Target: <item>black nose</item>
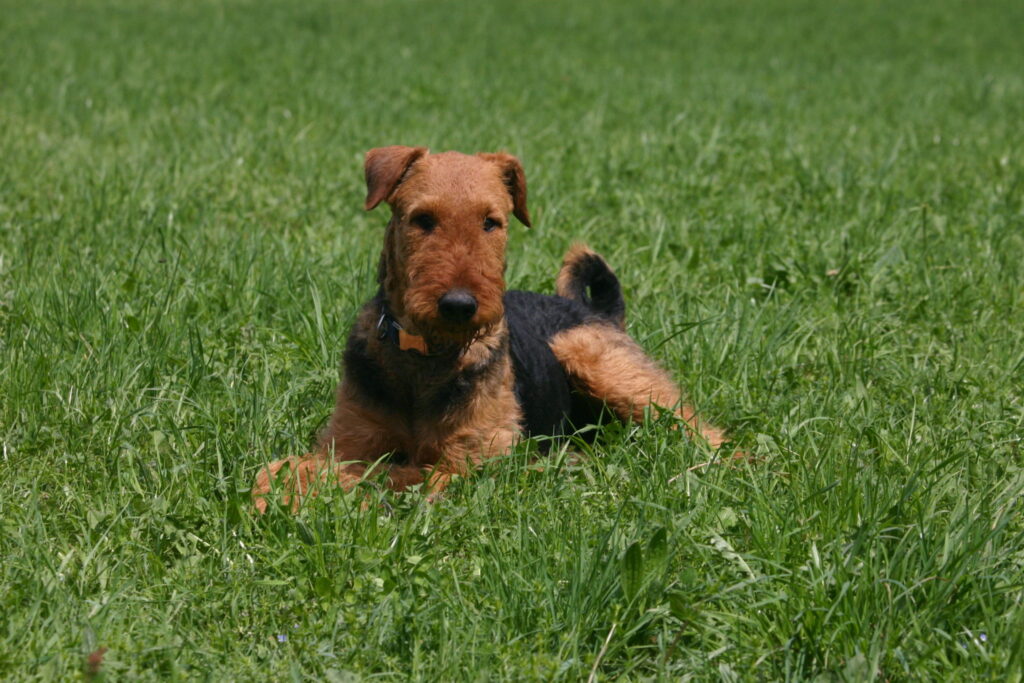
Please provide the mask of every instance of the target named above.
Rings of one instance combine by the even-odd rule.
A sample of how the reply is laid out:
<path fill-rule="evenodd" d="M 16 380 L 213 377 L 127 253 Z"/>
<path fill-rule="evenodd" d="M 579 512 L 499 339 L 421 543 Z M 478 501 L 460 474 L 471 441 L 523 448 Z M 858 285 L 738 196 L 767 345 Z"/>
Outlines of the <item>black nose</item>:
<path fill-rule="evenodd" d="M 477 311 L 477 302 L 474 296 L 468 291 L 464 289 L 452 289 L 439 299 L 438 306 L 441 315 L 447 322 L 462 323 L 469 321 Z"/>

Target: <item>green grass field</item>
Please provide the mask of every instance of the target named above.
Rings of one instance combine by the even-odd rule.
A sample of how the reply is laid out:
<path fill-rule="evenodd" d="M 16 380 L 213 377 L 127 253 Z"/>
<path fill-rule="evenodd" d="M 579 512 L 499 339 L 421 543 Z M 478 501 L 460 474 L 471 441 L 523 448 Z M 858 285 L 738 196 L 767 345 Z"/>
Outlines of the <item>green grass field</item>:
<path fill-rule="evenodd" d="M 109 679 L 400 680 L 1021 680 L 1024 656 L 1024 61 L 1021 2 L 598 1 L 481 3 L 417 0 L 328 2 L 0 0 L 0 679 L 93 678 L 86 657 L 106 647 L 98 675 Z M 362 154 L 370 147 L 399 143 L 469 151 L 509 150 L 526 166 L 535 229 L 510 232 L 510 286 L 550 292 L 562 252 L 583 238 L 609 259 L 626 287 L 631 332 L 676 375 L 695 403 L 757 457 L 724 465 L 661 422 L 609 427 L 577 464 L 558 453 L 534 472 L 529 443 L 429 505 L 420 494 L 370 494 L 387 504 L 359 508 L 364 493 L 324 495 L 295 517 L 278 510 L 257 520 L 248 509 L 248 489 L 261 463 L 307 449 L 330 412 L 343 340 L 358 304 L 371 294 L 386 208 L 363 214 Z"/>

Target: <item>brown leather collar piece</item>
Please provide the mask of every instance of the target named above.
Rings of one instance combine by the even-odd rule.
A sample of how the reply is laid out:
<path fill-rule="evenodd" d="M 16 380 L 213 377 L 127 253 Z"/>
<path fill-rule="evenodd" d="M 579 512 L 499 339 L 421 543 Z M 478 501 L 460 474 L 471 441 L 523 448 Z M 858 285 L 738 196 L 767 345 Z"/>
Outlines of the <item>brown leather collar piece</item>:
<path fill-rule="evenodd" d="M 399 328 L 398 333 L 398 346 L 401 351 L 415 351 L 425 355 L 429 354 L 428 346 L 425 340 L 422 336 L 414 335 L 407 332 L 403 329 Z"/>
<path fill-rule="evenodd" d="M 421 336 L 408 333 L 391 315 L 382 304 L 380 317 L 377 324 L 378 340 L 386 341 L 398 347 L 402 351 L 409 351 L 416 352 L 422 355 L 429 355 L 429 348 L 425 339 Z"/>

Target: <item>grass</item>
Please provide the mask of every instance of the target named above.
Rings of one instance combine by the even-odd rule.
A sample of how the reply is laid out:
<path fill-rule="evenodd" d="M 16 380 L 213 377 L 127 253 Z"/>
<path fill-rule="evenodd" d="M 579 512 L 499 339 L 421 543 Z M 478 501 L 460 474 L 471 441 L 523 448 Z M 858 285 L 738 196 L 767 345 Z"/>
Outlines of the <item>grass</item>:
<path fill-rule="evenodd" d="M 86 657 L 106 647 L 97 675 L 114 679 L 560 679 L 1020 680 L 1024 663 L 1024 456 L 1024 59 L 1019 35 L 1024 9 L 1016 2 L 711 2 L 326 2 L 2 0 L 0 18 L 0 677 L 12 679 L 95 677 Z M 510 285 L 550 292 L 560 255 L 572 240 L 586 239 L 616 266 L 628 294 L 630 329 L 679 379 L 697 404 L 757 456 L 752 463 L 719 464 L 658 421 L 608 429 L 577 465 L 557 454 L 538 472 L 529 464 L 531 443 L 427 505 L 420 495 L 390 495 L 363 511 L 353 495 L 327 494 L 297 515 L 251 516 L 246 491 L 262 462 L 306 449 L 329 413 L 342 342 L 357 305 L 370 294 L 385 212 L 361 213 L 363 151 L 392 142 L 471 151 L 508 149 L 525 163 L 536 228 L 511 233 Z"/>

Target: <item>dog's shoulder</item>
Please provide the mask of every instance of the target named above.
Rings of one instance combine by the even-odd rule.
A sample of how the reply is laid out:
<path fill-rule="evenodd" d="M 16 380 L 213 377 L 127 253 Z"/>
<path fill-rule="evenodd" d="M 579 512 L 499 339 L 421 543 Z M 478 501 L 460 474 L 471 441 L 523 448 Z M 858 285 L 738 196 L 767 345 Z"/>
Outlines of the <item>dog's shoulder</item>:
<path fill-rule="evenodd" d="M 388 383 L 383 380 L 387 374 L 384 366 L 378 354 L 370 349 L 376 335 L 381 308 L 381 300 L 379 295 L 364 304 L 350 330 L 343 355 L 343 366 L 346 379 L 365 397 L 380 405 L 390 405 L 394 403 L 395 398 Z"/>

